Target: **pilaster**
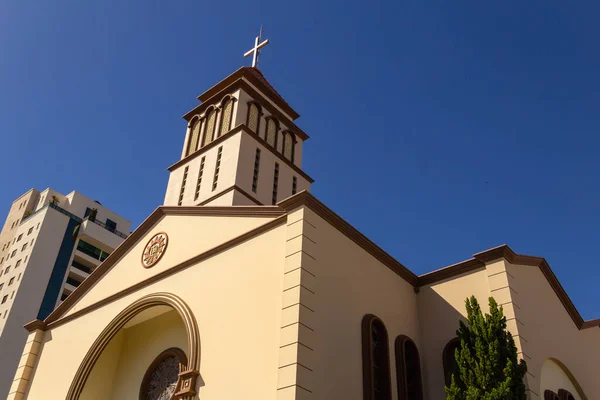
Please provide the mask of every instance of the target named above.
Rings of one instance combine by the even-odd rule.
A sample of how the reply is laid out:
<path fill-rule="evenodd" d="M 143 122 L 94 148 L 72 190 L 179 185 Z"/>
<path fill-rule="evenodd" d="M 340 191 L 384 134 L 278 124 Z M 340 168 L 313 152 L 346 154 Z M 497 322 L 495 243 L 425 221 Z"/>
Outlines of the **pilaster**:
<path fill-rule="evenodd" d="M 519 294 L 516 287 L 515 277 L 510 273 L 509 262 L 503 258 L 486 264 L 486 269 L 488 278 L 490 293 L 502 308 L 507 320 L 507 330 L 512 334 L 518 352 L 518 356 L 528 362 L 532 358 L 528 355 L 529 337 L 521 310 Z M 528 371 L 525 377 L 525 381 L 527 388 L 527 398 L 533 400 L 540 399 L 537 388 L 537 378 Z"/>
<path fill-rule="evenodd" d="M 314 316 L 317 311 L 316 299 L 317 259 L 316 254 L 317 246 L 315 225 L 310 221 L 316 219 L 313 213 L 305 207 L 288 214 L 287 224 L 286 247 L 286 257 L 283 276 L 282 309 L 282 315 L 280 327 L 280 341 L 278 373 L 277 400 L 300 400 L 312 398 L 313 388 L 311 382 L 311 378 L 316 366 L 314 360 Z"/>
<path fill-rule="evenodd" d="M 7 400 L 18 400 L 25 399 L 34 367 L 37 361 L 38 355 L 41 351 L 42 341 L 44 335 L 44 331 L 37 329 L 29 334 L 27 341 L 24 347 L 22 355 L 16 371 L 15 376 L 8 395 Z"/>

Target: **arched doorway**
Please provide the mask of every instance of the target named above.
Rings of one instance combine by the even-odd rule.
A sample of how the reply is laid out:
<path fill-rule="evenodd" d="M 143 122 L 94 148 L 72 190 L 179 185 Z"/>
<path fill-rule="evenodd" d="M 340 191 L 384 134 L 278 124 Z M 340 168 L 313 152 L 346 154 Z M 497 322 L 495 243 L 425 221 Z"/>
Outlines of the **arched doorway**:
<path fill-rule="evenodd" d="M 140 298 L 122 311 L 112 320 L 95 341 L 84 358 L 73 380 L 67 396 L 67 400 L 83 400 L 96 398 L 98 394 L 93 387 L 95 382 L 104 381 L 104 387 L 109 386 L 110 390 L 134 390 L 141 395 L 140 386 L 149 369 L 156 368 L 160 362 L 174 364 L 166 357 L 157 363 L 156 359 L 166 350 L 161 348 L 172 342 L 181 345 L 182 349 L 174 349 L 168 346 L 173 356 L 184 353 L 176 359 L 180 367 L 173 390 L 174 394 L 173 399 L 191 400 L 195 397 L 196 381 L 199 374 L 200 352 L 200 344 L 198 328 L 194 316 L 185 302 L 175 295 L 168 293 L 156 293 Z M 116 373 L 119 365 L 130 361 L 125 370 L 130 371 L 133 365 L 138 374 L 133 378 L 123 381 L 114 380 L 115 389 L 106 384 L 106 377 Z M 146 366 L 142 357 L 148 357 L 151 361 Z M 154 347 L 144 346 L 144 341 L 151 343 Z"/>

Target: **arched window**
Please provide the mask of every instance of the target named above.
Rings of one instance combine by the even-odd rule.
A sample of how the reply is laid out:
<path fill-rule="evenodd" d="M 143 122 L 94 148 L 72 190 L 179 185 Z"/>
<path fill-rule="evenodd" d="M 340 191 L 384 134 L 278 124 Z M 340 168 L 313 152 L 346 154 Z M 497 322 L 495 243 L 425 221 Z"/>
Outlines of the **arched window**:
<path fill-rule="evenodd" d="M 459 372 L 458 364 L 455 357 L 455 350 L 460 348 L 460 339 L 454 338 L 448 342 L 443 351 L 443 368 L 444 372 L 445 384 L 448 387 L 450 387 L 452 380 L 452 374 L 458 374 Z"/>
<path fill-rule="evenodd" d="M 575 397 L 568 391 L 564 389 L 559 389 L 558 394 L 558 398 L 561 400 L 575 400 Z"/>
<path fill-rule="evenodd" d="M 259 134 L 260 114 L 260 110 L 259 106 L 255 103 L 249 103 L 248 113 L 247 120 L 247 125 L 249 129 L 253 132 L 258 135 Z"/>
<path fill-rule="evenodd" d="M 294 159 L 295 146 L 296 142 L 295 135 L 290 131 L 289 131 L 284 134 L 283 153 L 284 157 L 293 163 Z"/>
<path fill-rule="evenodd" d="M 201 122 L 199 118 L 195 118 L 192 122 L 190 129 L 190 137 L 188 142 L 188 146 L 186 154 L 186 156 L 191 154 L 196 151 L 197 145 L 198 145 L 199 133 L 200 135 Z"/>
<path fill-rule="evenodd" d="M 216 117 L 216 112 L 214 108 L 212 108 L 208 113 L 206 116 L 206 128 L 204 134 L 204 139 L 202 145 L 203 148 L 205 146 L 212 142 L 214 133 Z"/>
<path fill-rule="evenodd" d="M 277 137 L 278 125 L 277 121 L 273 118 L 269 118 L 267 122 L 267 126 L 266 139 L 267 144 L 276 149 L 277 143 Z"/>
<path fill-rule="evenodd" d="M 402 335 L 397 337 L 395 342 L 396 364 L 398 400 L 423 400 L 423 395 L 420 360 L 418 350 L 414 342 L 406 336 Z"/>
<path fill-rule="evenodd" d="M 222 114 L 221 119 L 220 132 L 219 137 L 224 134 L 228 132 L 231 128 L 231 124 L 233 113 L 233 101 L 230 97 L 222 104 Z"/>
<path fill-rule="evenodd" d="M 544 393 L 544 400 L 560 400 L 559 396 L 554 392 L 550 390 L 545 390 Z"/>
<path fill-rule="evenodd" d="M 178 379 L 180 373 L 186 370 L 187 358 L 184 352 L 178 348 L 171 348 L 164 351 L 156 357 L 147 370 L 143 378 L 139 394 L 139 399 L 154 399 L 171 398 L 176 390 Z"/>
<path fill-rule="evenodd" d="M 391 400 L 391 383 L 389 359 L 389 344 L 387 331 L 382 321 L 376 316 L 369 314 L 364 317 L 362 323 L 362 345 L 363 367 L 363 395 L 364 400 Z"/>

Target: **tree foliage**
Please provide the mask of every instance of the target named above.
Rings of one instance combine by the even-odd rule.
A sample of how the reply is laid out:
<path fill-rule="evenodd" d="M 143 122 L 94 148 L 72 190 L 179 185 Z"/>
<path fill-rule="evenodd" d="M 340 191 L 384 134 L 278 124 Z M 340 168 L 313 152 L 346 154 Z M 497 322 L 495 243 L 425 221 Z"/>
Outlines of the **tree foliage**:
<path fill-rule="evenodd" d="M 489 297 L 489 304 L 490 314 L 483 314 L 475 297 L 471 296 L 466 302 L 467 322 L 460 321 L 460 328 L 456 331 L 461 344 L 454 354 L 459 369 L 458 373 L 453 374 L 451 386 L 446 388 L 446 400 L 526 400 L 524 378 L 527 368 L 524 360 L 518 360 L 517 349 L 511 334 L 506 329 L 506 318 L 503 313 L 502 306 L 498 306 L 493 297 Z"/>

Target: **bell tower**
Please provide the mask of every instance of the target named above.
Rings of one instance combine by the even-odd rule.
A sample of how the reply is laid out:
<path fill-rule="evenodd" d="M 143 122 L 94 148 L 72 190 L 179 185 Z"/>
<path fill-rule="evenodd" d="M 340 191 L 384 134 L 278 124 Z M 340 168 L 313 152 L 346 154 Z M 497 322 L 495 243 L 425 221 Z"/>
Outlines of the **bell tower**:
<path fill-rule="evenodd" d="M 183 116 L 188 123 L 180 160 L 168 168 L 170 174 L 164 204 L 168 206 L 196 206 L 271 205 L 300 191 L 309 189 L 313 179 L 302 170 L 303 143 L 310 137 L 293 122 L 300 116 L 270 84 L 257 67 L 241 67 L 197 98 L 201 103 Z"/>

